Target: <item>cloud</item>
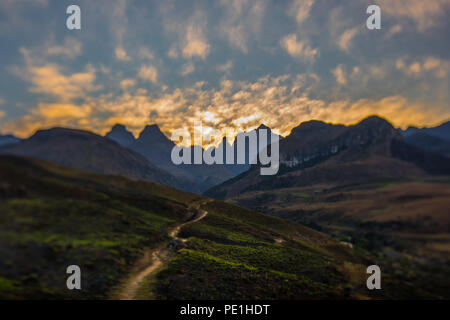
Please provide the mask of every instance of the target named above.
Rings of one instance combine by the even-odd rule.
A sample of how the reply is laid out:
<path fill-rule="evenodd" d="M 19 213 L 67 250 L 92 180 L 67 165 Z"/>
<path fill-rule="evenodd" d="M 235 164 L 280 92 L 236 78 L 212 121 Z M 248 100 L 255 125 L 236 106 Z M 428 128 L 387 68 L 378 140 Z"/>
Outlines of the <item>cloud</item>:
<path fill-rule="evenodd" d="M 281 41 L 281 46 L 293 57 L 297 58 L 301 58 L 307 61 L 312 62 L 314 61 L 319 52 L 318 49 L 312 49 L 305 41 L 297 40 L 297 34 L 291 34 L 284 37 Z"/>
<path fill-rule="evenodd" d="M 404 30 L 403 29 L 402 25 L 398 24 L 392 26 L 388 31 L 385 36 L 386 39 L 391 38 L 395 35 L 400 33 Z"/>
<path fill-rule="evenodd" d="M 416 77 L 424 74 L 429 73 L 435 77 L 441 79 L 446 79 L 450 74 L 450 61 L 437 58 L 429 56 L 422 59 L 422 61 L 413 61 L 409 63 L 405 57 L 397 59 L 395 64 L 397 69 L 402 71 L 407 75 Z"/>
<path fill-rule="evenodd" d="M 0 110 L 0 119 L 4 117 L 5 116 L 5 112 L 4 110 Z M 1 98 L 0 99 L 0 105 L 1 107 L 4 103 L 5 105 L 5 100 Z"/>
<path fill-rule="evenodd" d="M 20 137 L 27 137 L 34 133 L 37 130 L 59 126 L 90 129 L 93 123 L 90 121 L 90 117 L 92 109 L 89 105 L 82 105 L 64 104 L 54 103 L 56 104 L 39 103 L 36 109 L 31 110 L 31 112 L 20 118 L 13 121 L 10 121 L 3 125 L 4 130 L 7 132 L 11 132 Z"/>
<path fill-rule="evenodd" d="M 351 124 L 371 114 L 379 114 L 389 119 L 396 125 L 404 127 L 410 124 L 435 124 L 445 117 L 450 117 L 450 110 L 444 106 L 437 108 L 426 108 L 427 104 L 410 100 L 398 94 L 377 99 L 359 99 L 355 101 L 348 99 L 334 99 L 327 101 L 309 96 L 310 88 L 317 84 L 317 79 L 309 74 L 283 75 L 277 77 L 268 76 L 261 77 L 255 81 L 241 81 L 223 80 L 219 88 L 213 88 L 202 82 L 197 82 L 186 88 L 179 88 L 150 94 L 145 89 L 139 89 L 132 93 L 126 92 L 118 96 L 107 94 L 88 98 L 85 104 L 78 105 L 70 104 L 42 104 L 23 117 L 7 123 L 3 129 L 25 136 L 39 127 L 54 125 L 72 125 L 92 130 L 102 134 L 106 133 L 115 122 L 125 123 L 136 135 L 148 122 L 157 123 L 168 136 L 176 129 L 192 129 L 193 121 L 202 120 L 204 126 L 214 128 L 224 132 L 228 128 L 235 133 L 255 128 L 264 122 L 278 133 L 285 135 L 302 121 L 317 119 L 338 123 Z M 430 62 L 429 67 L 434 65 Z"/>
<path fill-rule="evenodd" d="M 115 55 L 116 59 L 117 59 L 121 61 L 130 61 L 131 59 L 127 54 L 127 53 L 123 47 L 117 47 L 115 50 Z"/>
<path fill-rule="evenodd" d="M 93 68 L 89 68 L 84 72 L 79 72 L 71 74 L 67 76 L 62 74 L 59 67 L 56 65 L 47 65 L 40 67 L 31 67 L 28 71 L 31 78 L 30 80 L 35 85 L 30 88 L 30 92 L 50 95 L 56 97 L 62 101 L 67 101 L 76 98 L 84 97 L 88 92 L 97 90 L 99 88 L 94 85 L 95 77 L 95 71 Z"/>
<path fill-rule="evenodd" d="M 394 1 L 388 0 L 377 0 L 376 2 L 381 6 L 382 13 L 393 18 L 401 18 L 408 21 L 412 21 L 416 27 L 420 32 L 424 32 L 430 29 L 442 25 L 448 17 L 445 13 L 450 7 L 450 1 L 446 0 L 435 0 L 431 1 L 415 0 L 398 0 Z"/>
<path fill-rule="evenodd" d="M 244 53 L 248 53 L 248 46 L 251 41 L 258 38 L 264 21 L 265 12 L 266 12 L 267 1 L 263 0 L 254 1 L 238 0 L 233 1 L 221 0 L 220 3 L 225 12 L 221 21 L 220 27 L 220 31 L 227 39 L 230 45 L 240 50 Z"/>
<path fill-rule="evenodd" d="M 193 72 L 194 72 L 195 68 L 194 64 L 192 63 L 187 63 L 183 65 L 181 73 L 184 77 L 185 76 Z"/>
<path fill-rule="evenodd" d="M 169 50 L 167 54 L 170 58 L 175 59 L 179 58 L 178 57 L 178 51 L 176 46 L 174 44 Z"/>
<path fill-rule="evenodd" d="M 87 105 L 79 106 L 71 104 L 48 104 L 40 103 L 37 109 L 34 113 L 42 116 L 47 119 L 63 119 L 84 118 L 90 115 L 92 109 Z"/>
<path fill-rule="evenodd" d="M 428 36 L 416 30 L 428 31 L 445 23 L 449 13 L 447 5 L 441 5 L 442 13 L 432 9 L 440 0 L 427 5 L 411 0 L 411 7 L 417 11 L 410 16 L 406 14 L 412 8 L 405 8 L 401 14 L 397 4 L 387 3 L 381 6 L 383 32 L 373 37 L 359 36 L 370 32 L 365 29 L 365 6 L 355 0 L 345 6 L 338 1 L 315 1 L 223 0 L 211 3 L 187 3 L 181 0 L 174 0 L 149 6 L 135 6 L 131 1 L 113 0 L 110 6 L 96 5 L 92 13 L 97 25 L 107 25 L 93 35 L 73 33 L 53 28 L 57 20 L 39 18 L 48 10 L 29 1 L 29 13 L 25 9 L 24 1 L 7 1 L 11 5 L 23 6 L 18 22 L 26 16 L 36 16 L 26 23 L 31 26 L 12 40 L 9 47 L 2 51 L 5 87 L 2 95 L 9 103 L 1 108 L 8 112 L 2 123 L 42 121 L 42 125 L 55 124 L 79 125 L 103 133 L 111 122 L 122 119 L 137 132 L 150 121 L 160 123 L 166 133 L 174 128 L 189 125 L 191 120 L 198 118 L 218 127 L 229 126 L 236 130 L 247 130 L 265 120 L 283 133 L 303 120 L 316 118 L 342 122 L 371 113 L 378 113 L 376 108 L 385 107 L 398 123 L 403 123 L 410 103 L 414 118 L 428 123 L 447 114 L 449 95 L 448 87 L 449 63 L 445 50 L 437 41 L 444 39 L 444 30 L 435 30 L 424 48 L 416 47 Z M 49 107 L 35 111 L 42 103 L 59 105 L 90 106 L 90 112 L 86 119 L 64 108 L 65 117 L 52 117 L 53 111 Z M 18 63 L 13 52 L 32 39 L 35 46 L 23 51 L 26 64 L 12 68 L 24 81 L 7 82 L 8 70 Z M 23 133 L 38 124 L 14 127 Z M 301 66 L 289 56 L 310 63 Z M 145 82 L 152 90 L 145 91 L 138 87 Z M 402 43 L 384 40 L 398 38 L 401 33 Z M 436 22 L 426 22 L 429 16 L 437 17 Z M 349 108 L 354 104 L 365 112 Z M 11 32 L 0 28 L 2 36 Z M 21 101 L 21 109 L 11 111 Z M 389 104 L 403 106 L 392 110 Z M 16 121 L 10 117 L 25 114 Z M 344 52 L 352 52 L 352 60 L 347 56 Z M 421 19 L 421 24 L 411 26 Z M 16 92 L 24 92 L 23 98 Z M 382 101 L 386 97 L 398 97 Z"/>
<path fill-rule="evenodd" d="M 109 27 L 113 34 L 117 47 L 122 48 L 123 46 L 124 38 L 127 31 L 128 26 L 127 7 L 127 0 L 110 0 L 110 5 L 106 6 L 102 3 L 96 4 L 100 6 L 100 10 L 104 11 L 106 17 L 108 17 Z M 90 5 L 95 5 L 94 3 Z"/>
<path fill-rule="evenodd" d="M 139 57 L 142 59 L 153 60 L 154 58 L 154 54 L 150 49 L 145 47 L 141 47 L 139 51 Z"/>
<path fill-rule="evenodd" d="M 409 100 L 399 95 L 395 95 L 377 99 L 360 99 L 354 102 L 344 100 L 331 103 L 328 108 L 332 113 L 327 113 L 322 110 L 317 113 L 318 119 L 347 124 L 355 123 L 370 115 L 377 114 L 391 121 L 395 126 L 405 128 L 410 125 L 419 123 L 433 125 L 440 123 L 442 119 L 442 115 L 438 115 L 434 110 L 424 108 L 423 104 Z M 450 111 L 444 111 L 445 116 L 450 116 Z"/>
<path fill-rule="evenodd" d="M 58 45 L 49 47 L 47 50 L 47 54 L 50 56 L 63 56 L 72 59 L 80 55 L 82 51 L 82 46 L 81 42 L 74 38 L 69 37 L 65 39 L 65 41 L 63 45 Z"/>
<path fill-rule="evenodd" d="M 9 34 L 15 36 L 22 31 L 29 32 L 36 28 L 33 24 L 33 19 L 29 19 L 29 12 L 35 10 L 37 11 L 42 10 L 46 10 L 48 5 L 48 0 L 0 0 L 0 12 L 2 12 L 2 18 L 0 21 L 0 35 Z"/>
<path fill-rule="evenodd" d="M 233 66 L 233 62 L 230 60 L 229 59 L 226 63 L 218 65 L 217 68 L 218 71 L 222 72 L 229 73 Z"/>
<path fill-rule="evenodd" d="M 294 0 L 289 10 L 289 14 L 294 15 L 299 26 L 300 25 L 309 17 L 310 10 L 314 4 L 315 0 Z"/>
<path fill-rule="evenodd" d="M 447 78 L 447 80 L 450 73 L 450 61 L 446 60 L 439 59 L 434 57 L 428 57 L 424 59 L 423 64 L 422 66 L 425 71 L 432 71 L 437 78 L 443 79 Z"/>
<path fill-rule="evenodd" d="M 2 0 L 1 4 L 0 2 L 0 7 L 2 7 L 8 9 L 12 9 L 18 7 L 18 3 L 19 4 L 23 6 L 29 5 L 33 5 L 37 4 L 43 6 L 47 6 L 48 4 L 48 0 L 19 0 L 21 1 L 15 0 Z"/>
<path fill-rule="evenodd" d="M 347 84 L 346 73 L 342 64 L 339 64 L 335 69 L 331 70 L 331 73 L 334 75 L 337 82 L 342 85 L 346 85 Z M 357 72 L 358 72 L 358 70 L 354 70 Z"/>
<path fill-rule="evenodd" d="M 63 74 L 62 69 L 59 65 L 48 63 L 41 65 L 34 65 L 34 59 L 26 48 L 20 49 L 25 61 L 25 67 L 17 67 L 13 68 L 14 73 L 27 81 L 31 82 L 33 86 L 29 88 L 29 92 L 47 95 L 55 98 L 61 101 L 67 102 L 73 99 L 86 97 L 89 92 L 99 90 L 102 86 L 95 85 L 96 71 L 92 66 L 87 66 L 85 70 L 81 72 L 77 72 L 67 75 Z"/>
<path fill-rule="evenodd" d="M 203 59 L 209 54 L 210 46 L 207 41 L 203 33 L 202 28 L 198 25 L 190 25 L 187 29 L 185 41 L 184 46 L 182 50 L 183 57 L 187 58 L 191 58 L 195 56 L 199 57 Z"/>
<path fill-rule="evenodd" d="M 142 65 L 139 71 L 138 76 L 142 79 L 149 81 L 153 83 L 157 83 L 158 76 L 158 72 L 156 68 L 154 66 L 150 65 Z"/>
<path fill-rule="evenodd" d="M 134 79 L 125 79 L 120 82 L 120 86 L 123 90 L 127 90 L 135 86 L 136 84 L 136 80 Z"/>
<path fill-rule="evenodd" d="M 349 29 L 345 30 L 342 34 L 338 39 L 337 43 L 340 49 L 347 52 L 351 49 L 352 43 L 353 40 L 358 33 L 360 29 L 360 27 L 356 27 Z"/>

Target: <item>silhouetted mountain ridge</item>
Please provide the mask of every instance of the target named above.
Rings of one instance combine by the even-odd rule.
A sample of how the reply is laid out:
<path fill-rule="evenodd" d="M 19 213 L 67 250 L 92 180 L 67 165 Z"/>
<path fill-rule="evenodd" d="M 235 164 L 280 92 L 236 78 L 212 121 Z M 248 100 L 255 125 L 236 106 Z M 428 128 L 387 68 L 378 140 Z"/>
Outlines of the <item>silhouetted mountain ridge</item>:
<path fill-rule="evenodd" d="M 235 196 L 244 192 L 252 190 L 267 190 L 279 188 L 320 184 L 336 185 L 355 184 L 369 181 L 374 182 L 395 179 L 405 179 L 428 174 L 450 174 L 450 162 L 441 157 L 413 147 L 403 142 L 402 134 L 386 120 L 376 116 L 371 116 L 354 125 L 348 126 L 328 124 L 320 121 L 308 121 L 293 129 L 291 134 L 280 142 L 280 170 L 276 176 L 260 176 L 258 166 L 254 166 L 248 171 L 235 178 L 207 191 L 205 195 L 222 199 Z"/>
<path fill-rule="evenodd" d="M 20 142 L 21 139 L 14 136 L 10 134 L 6 134 L 8 135 L 0 135 L 0 146 L 11 144 L 14 144 Z"/>
<path fill-rule="evenodd" d="M 31 157 L 45 160 L 70 167 L 103 174 L 114 174 L 136 179 L 152 181 L 180 188 L 182 187 L 173 176 L 150 163 L 141 155 L 124 147 L 112 140 L 102 137 L 91 132 L 75 129 L 61 128 L 57 127 L 51 129 L 38 131 L 28 139 L 23 140 L 17 144 L 4 146 L 0 148 L 0 153 L 17 155 Z"/>
<path fill-rule="evenodd" d="M 127 130 L 125 126 L 121 124 L 117 124 L 112 127 L 112 128 L 106 135 L 106 137 L 115 141 L 121 145 L 127 147 L 131 145 L 135 140 L 134 136 L 131 132 Z"/>

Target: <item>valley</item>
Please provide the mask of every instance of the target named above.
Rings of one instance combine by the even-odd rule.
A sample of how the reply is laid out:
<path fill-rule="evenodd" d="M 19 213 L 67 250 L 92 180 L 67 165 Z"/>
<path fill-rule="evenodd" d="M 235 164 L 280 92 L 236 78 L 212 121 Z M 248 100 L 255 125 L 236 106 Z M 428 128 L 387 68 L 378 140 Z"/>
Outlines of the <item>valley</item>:
<path fill-rule="evenodd" d="M 172 248 L 166 266 L 155 273 L 150 272 L 139 278 L 135 299 L 206 299 L 235 298 L 250 299 L 301 298 L 356 298 L 379 294 L 365 289 L 365 282 L 357 279 L 365 277 L 365 264 L 370 263 L 328 236 L 305 227 L 218 201 L 212 201 L 200 196 L 152 183 L 135 181 L 121 177 L 97 175 L 48 163 L 44 161 L 10 156 L 0 156 L 1 193 L 0 272 L 0 298 L 8 299 L 104 299 L 119 292 L 141 259 L 151 260 L 149 253 L 167 245 L 173 235 L 186 240 L 184 248 Z M 82 271 L 82 290 L 67 290 L 65 268 L 73 264 L 79 265 Z M 196 210 L 203 212 L 201 221 L 194 218 Z M 195 223 L 184 224 L 177 236 L 178 226 L 191 219 Z"/>
<path fill-rule="evenodd" d="M 115 141 L 84 131 L 59 128 L 41 131 L 29 138 L 4 145 L 0 149 L 0 229 L 0 298 L 5 299 L 240 299 L 446 299 L 450 288 L 449 275 L 450 221 L 448 211 L 450 195 L 450 163 L 444 155 L 428 151 L 409 143 L 385 119 L 370 117 L 352 126 L 335 125 L 316 121 L 302 123 L 279 143 L 281 166 L 277 175 L 261 177 L 258 165 L 252 165 L 244 172 L 233 171 L 233 177 L 207 190 L 205 196 L 180 190 L 198 191 L 186 175 L 163 170 L 164 165 L 144 151 L 151 150 L 152 141 L 167 142 L 157 127 L 147 127 L 141 136 L 147 137 L 143 149 L 134 151 L 120 144 L 138 143 L 129 136 L 114 136 Z M 68 290 L 65 285 L 67 265 L 79 265 L 82 272 L 82 290 Z M 382 290 L 367 290 L 367 265 L 379 265 L 382 271 Z M 232 172 L 233 168 L 222 165 L 221 170 Z M 157 153 L 163 158 L 168 145 Z"/>

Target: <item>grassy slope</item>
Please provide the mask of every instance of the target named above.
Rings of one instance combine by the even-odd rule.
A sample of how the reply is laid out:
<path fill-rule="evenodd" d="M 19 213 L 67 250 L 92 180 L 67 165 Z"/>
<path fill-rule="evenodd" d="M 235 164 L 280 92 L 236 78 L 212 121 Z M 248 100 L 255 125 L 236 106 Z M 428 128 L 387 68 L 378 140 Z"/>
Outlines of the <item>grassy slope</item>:
<path fill-rule="evenodd" d="M 25 298 L 106 298 L 110 290 L 130 269 L 135 260 L 140 256 L 144 248 L 154 247 L 169 239 L 167 232 L 169 228 L 180 221 L 189 213 L 188 204 L 200 197 L 152 183 L 134 181 L 119 177 L 94 175 L 49 164 L 41 161 L 1 156 L 0 164 L 0 298 L 20 299 Z M 82 272 L 82 290 L 70 291 L 66 289 L 66 267 L 72 264 L 80 265 Z"/>
<path fill-rule="evenodd" d="M 162 245 L 169 240 L 168 230 L 188 217 L 195 202 L 204 204 L 205 198 L 152 183 L 134 181 L 119 177 L 95 175 L 38 161 L 15 157 L 1 156 L 0 164 L 0 298 L 63 298 L 98 299 L 107 298 L 133 268 L 135 262 L 147 249 Z M 189 239 L 187 248 L 172 253 L 173 259 L 153 278 L 147 279 L 138 294 L 141 299 L 151 297 L 177 299 L 259 298 L 263 299 L 306 298 L 345 298 L 378 297 L 386 291 L 376 292 L 365 290 L 366 268 L 371 263 L 322 233 L 276 218 L 256 213 L 224 202 L 212 201 L 201 206 L 210 213 L 202 220 L 184 227 L 179 236 Z M 66 289 L 66 267 L 72 264 L 80 265 L 82 272 L 82 291 L 70 291 Z M 392 281 L 383 273 L 383 287 L 389 288 Z"/>
<path fill-rule="evenodd" d="M 198 223 L 189 225 L 181 230 L 180 237 L 189 238 L 188 247 L 179 251 L 175 258 L 156 277 L 147 279 L 140 293 L 140 298 L 150 297 L 176 299 L 318 299 L 371 298 L 380 297 L 378 293 L 365 289 L 366 274 L 365 269 L 371 262 L 359 258 L 346 248 L 322 233 L 276 218 L 260 214 L 222 202 L 215 201 L 202 206 L 210 214 Z"/>
<path fill-rule="evenodd" d="M 387 292 L 393 296 L 428 298 L 448 298 L 450 286 L 450 262 L 449 258 L 450 246 L 450 217 L 448 210 L 450 203 L 450 186 L 448 178 L 435 178 L 429 181 L 397 182 L 341 187 L 332 187 L 324 185 L 302 188 L 281 189 L 268 192 L 258 192 L 248 193 L 233 199 L 232 202 L 306 225 L 331 235 L 339 240 L 353 243 L 356 252 L 377 262 L 382 268 L 395 276 L 395 292 Z"/>

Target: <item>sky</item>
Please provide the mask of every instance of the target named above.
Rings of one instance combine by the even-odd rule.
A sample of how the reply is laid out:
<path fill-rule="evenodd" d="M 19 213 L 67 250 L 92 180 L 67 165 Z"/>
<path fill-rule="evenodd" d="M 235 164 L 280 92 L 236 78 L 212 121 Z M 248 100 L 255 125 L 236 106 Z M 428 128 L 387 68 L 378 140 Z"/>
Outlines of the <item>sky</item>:
<path fill-rule="evenodd" d="M 386 118 L 397 127 L 437 125 L 450 119 L 450 0 L 345 0 L 195 0 L 98 0 L 94 1 L 38 0 L 0 0 L 0 134 L 12 133 L 20 137 L 28 137 L 39 129 L 61 126 L 85 129 L 104 135 L 116 123 L 123 124 L 136 135 L 148 124 L 157 124 L 168 136 L 176 129 L 191 128 L 196 120 L 211 128 L 238 132 L 252 129 L 263 123 L 283 135 L 302 122 L 313 119 L 336 123 L 352 124 L 369 115 L 377 114 Z M 81 30 L 69 30 L 66 26 L 66 9 L 71 3 L 81 7 Z M 366 27 L 367 7 L 373 3 L 381 7 L 381 30 L 370 30 Z"/>

